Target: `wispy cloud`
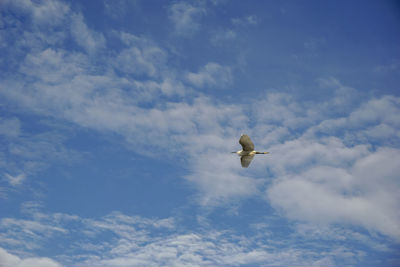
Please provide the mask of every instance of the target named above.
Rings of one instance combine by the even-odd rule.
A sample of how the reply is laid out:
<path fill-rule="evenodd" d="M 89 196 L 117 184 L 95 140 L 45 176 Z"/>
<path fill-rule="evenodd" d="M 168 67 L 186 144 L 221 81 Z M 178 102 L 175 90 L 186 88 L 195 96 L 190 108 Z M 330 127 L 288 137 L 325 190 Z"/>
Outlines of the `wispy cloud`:
<path fill-rule="evenodd" d="M 347 264 L 365 257 L 362 253 L 342 244 L 343 238 L 350 238 L 358 244 L 377 246 L 380 240 L 372 239 L 364 234 L 340 228 L 332 228 L 317 229 L 307 225 L 299 225 L 289 238 L 281 239 L 278 243 L 272 236 L 280 234 L 270 231 L 268 223 L 264 225 L 262 231 L 258 228 L 243 235 L 234 231 L 218 231 L 209 228 L 194 230 L 183 230 L 172 218 L 160 219 L 150 219 L 138 216 L 130 216 L 117 212 L 112 213 L 102 218 L 92 219 L 78 217 L 65 214 L 45 214 L 37 211 L 31 214 L 35 217 L 30 220 L 12 220 L 8 217 L 2 221 L 12 221 L 14 225 L 21 228 L 14 228 L 16 235 L 9 233 L 2 236 L 2 240 L 7 237 L 11 239 L 27 240 L 27 236 L 18 235 L 24 229 L 34 231 L 48 239 L 54 237 L 47 232 L 50 230 L 67 228 L 80 237 L 67 247 L 69 253 L 73 252 L 75 256 L 64 254 L 58 256 L 56 262 L 52 259 L 33 256 L 27 257 L 17 256 L 1 248 L 0 253 L 0 262 L 7 267 L 17 262 L 37 262 L 53 264 L 48 266 L 57 266 L 58 262 L 68 266 L 154 266 L 167 265 L 171 266 L 188 265 L 204 266 L 213 265 L 231 265 L 262 264 L 267 262 L 272 265 L 327 266 L 336 266 L 337 261 Z M 317 255 L 310 247 L 321 243 L 321 237 L 328 243 L 321 247 Z M 302 238 L 304 245 L 293 245 L 293 239 Z M 22 243 L 14 245 L 17 249 L 15 253 L 20 255 Z M 68 234 L 58 236 L 57 242 L 61 242 Z M 30 248 L 25 246 L 21 251 L 30 252 Z M 384 252 L 388 248 L 381 248 Z M 98 236 L 102 237 L 100 243 Z M 0 228 L 5 226 L 1 223 Z"/>
<path fill-rule="evenodd" d="M 178 2 L 172 4 L 169 8 L 168 13 L 169 11 L 169 17 L 174 25 L 175 31 L 178 35 L 186 36 L 190 36 L 200 29 L 200 23 L 199 21 L 204 14 L 206 13 L 206 9 L 204 7 L 200 6 L 193 5 L 187 2 Z"/>
<path fill-rule="evenodd" d="M 3 145 L 0 149 L 0 181 L 4 182 L 1 192 L 1 195 L 6 198 L 9 195 L 29 188 L 28 192 L 35 194 L 39 193 L 34 185 L 41 182 L 41 179 L 37 179 L 37 175 L 55 162 L 61 162 L 68 165 L 82 160 L 84 154 L 67 147 L 65 144 L 67 127 L 57 130 L 57 125 L 53 125 L 50 131 L 48 124 L 46 127 L 46 121 L 39 122 L 35 122 L 24 120 L 18 120 L 18 123 L 12 119 L 10 123 L 5 123 L 7 134 L 2 136 Z M 36 133 L 24 130 L 33 125 L 42 127 L 42 132 Z"/>
<path fill-rule="evenodd" d="M 211 43 L 216 46 L 221 45 L 226 43 L 231 44 L 237 37 L 237 33 L 233 30 L 224 30 L 226 31 L 220 30 L 222 31 L 218 31 L 212 36 L 211 41 Z"/>
<path fill-rule="evenodd" d="M 155 44 L 149 40 L 145 38 L 140 38 L 134 35 L 127 33 L 121 32 L 123 33 L 116 33 L 121 40 L 124 44 L 125 48 L 120 51 L 114 62 L 115 68 L 123 73 L 130 74 L 134 74 L 138 76 L 144 74 L 153 77 L 160 75 L 160 73 L 165 67 L 166 57 L 166 53 L 159 47 Z"/>
<path fill-rule="evenodd" d="M 71 14 L 71 33 L 73 37 L 77 44 L 83 48 L 89 53 L 93 53 L 99 49 L 104 48 L 105 44 L 105 40 L 102 34 L 95 31 L 89 29 L 85 23 L 82 14 L 78 13 L 79 14 Z"/>
<path fill-rule="evenodd" d="M 12 176 L 8 174 L 5 174 L 5 178 L 6 178 L 10 185 L 14 186 L 18 186 L 19 185 L 24 181 L 26 177 L 25 178 L 25 174 L 20 174 L 16 176 Z"/>
<path fill-rule="evenodd" d="M 222 66 L 213 62 L 208 63 L 196 73 L 189 73 L 185 76 L 189 82 L 196 87 L 203 88 L 203 87 L 220 88 L 224 88 L 228 86 L 233 83 L 233 78 L 231 68 L 226 66 Z"/>
<path fill-rule="evenodd" d="M 46 25 L 46 26 L 59 24 L 67 13 L 70 12 L 70 6 L 64 3 L 65 2 L 50 0 L 46 0 L 40 3 L 36 3 L 35 1 L 27 0 L 15 0 L 17 1 L 9 0 L 5 0 L 2 4 L 10 5 L 20 12 L 26 12 L 32 16 L 32 21 L 39 26 Z"/>
<path fill-rule="evenodd" d="M 103 0 L 103 4 L 105 9 L 106 14 L 116 20 L 120 20 L 124 18 L 127 14 L 131 15 L 131 13 L 128 13 L 128 9 L 130 11 L 133 9 L 138 8 L 140 11 L 140 4 L 139 6 L 140 1 L 134 1 L 124 0 L 116 2 L 112 0 Z"/>
<path fill-rule="evenodd" d="M 260 19 L 255 15 L 251 15 L 247 16 L 238 18 L 234 18 L 231 20 L 233 25 L 241 26 L 246 25 L 254 25 L 258 24 Z"/>

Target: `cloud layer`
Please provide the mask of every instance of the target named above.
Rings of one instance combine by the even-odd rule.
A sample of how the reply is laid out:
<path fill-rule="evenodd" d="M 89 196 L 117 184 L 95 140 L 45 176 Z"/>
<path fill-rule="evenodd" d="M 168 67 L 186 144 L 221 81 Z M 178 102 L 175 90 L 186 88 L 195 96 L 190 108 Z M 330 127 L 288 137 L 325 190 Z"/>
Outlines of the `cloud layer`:
<path fill-rule="evenodd" d="M 57 127 L 42 133 L 28 132 L 24 120 L 16 117 L 24 114 L 100 134 L 117 136 L 127 147 L 152 159 L 164 154 L 167 161 L 186 170 L 180 179 L 195 189 L 192 204 L 211 213 L 215 209 L 251 199 L 262 202 L 265 207 L 272 207 L 281 217 L 305 227 L 294 232 L 297 237 L 306 231 L 317 235 L 313 228 L 343 231 L 333 237 L 343 236 L 344 227 L 358 227 L 377 235 L 376 239 L 360 234 L 376 246 L 376 240 L 400 241 L 399 213 L 400 193 L 399 170 L 400 152 L 400 98 L 393 95 L 371 96 L 345 84 L 333 77 L 319 78 L 314 85 L 316 90 L 326 90 L 328 96 L 317 99 L 303 99 L 302 95 L 264 88 L 257 98 L 236 100 L 219 98 L 215 92 L 222 88 L 228 91 L 235 83 L 236 67 L 222 62 L 207 61 L 193 67 L 194 72 L 180 66 L 173 58 L 177 52 L 171 46 L 156 42 L 149 37 L 121 30 L 98 31 L 89 26 L 83 13 L 60 1 L 21 1 L 4 1 L 5 10 L 2 15 L 5 30 L 0 32 L 8 56 L 0 62 L 5 71 L 0 74 L 0 95 L 6 108 L 16 110 L 14 115 L 0 118 L 0 135 L 5 141 L 0 152 L 1 181 L 0 196 L 6 198 L 8 193 L 25 184 L 53 162 L 79 158 L 79 153 L 67 146 L 68 131 L 59 131 Z M 291 266 L 336 266 L 335 257 L 356 259 L 363 258 L 359 250 L 349 256 L 350 248 L 340 243 L 317 257 L 307 248 L 290 246 L 290 239 L 282 246 L 268 244 L 269 236 L 253 234 L 249 237 L 234 232 L 204 228 L 194 231 L 178 231 L 174 218 L 152 219 L 116 213 L 97 219 L 35 211 L 30 219 L 2 218 L 0 223 L 2 243 L 9 247 L 0 248 L 0 263 L 6 266 L 61 266 L 58 262 L 81 266 L 233 265 L 269 263 Z M 189 38 L 201 29 L 200 19 L 207 14 L 206 5 L 196 5 L 184 2 L 174 2 L 167 7 L 166 13 L 177 35 Z M 71 249 L 79 247 L 77 259 L 62 254 L 52 259 L 25 254 L 44 246 L 53 239 L 77 231 L 90 241 L 76 240 Z M 239 149 L 238 139 L 241 133 L 250 134 L 258 149 L 268 150 L 272 154 L 255 158 L 249 170 L 242 169 L 238 158 L 228 152 Z M 235 27 L 256 26 L 260 20 L 254 15 L 230 20 Z M 235 31 L 210 40 L 211 44 L 238 38 Z M 105 233 L 114 236 L 101 243 L 99 236 Z M 72 228 L 71 222 L 82 225 L 83 231 Z M 26 21 L 21 21 L 13 13 L 26 17 Z M 351 231 L 353 237 L 361 231 Z"/>
<path fill-rule="evenodd" d="M 264 189 L 268 200 L 275 206 L 282 209 L 289 217 L 311 221 L 337 222 L 343 220 L 399 238 L 400 233 L 395 224 L 399 217 L 396 207 L 399 185 L 395 179 L 398 169 L 386 160 L 400 157 L 398 147 L 389 148 L 386 140 L 398 140 L 400 127 L 399 108 L 400 100 L 392 95 L 368 99 L 365 103 L 352 107 L 347 104 L 353 102 L 352 95 L 342 93 L 353 90 L 332 79 L 321 80 L 321 86 L 331 86 L 336 96 L 322 103 L 299 102 L 295 97 L 285 93 L 269 93 L 247 105 L 234 105 L 211 100 L 209 96 L 191 91 L 189 85 L 214 87 L 232 83 L 231 70 L 211 61 L 197 73 L 188 73 L 186 79 L 181 80 L 173 73 L 180 73 L 178 69 L 165 71 L 167 52 L 149 40 L 123 32 L 111 34 L 123 47 L 114 61 L 114 52 L 106 53 L 98 59 L 104 64 L 93 66 L 94 51 L 105 46 L 104 36 L 86 27 L 82 14 L 73 12 L 67 5 L 50 1 L 41 6 L 30 4 L 14 4 L 26 12 L 33 14 L 32 20 L 36 24 L 69 20 L 72 27 L 78 27 L 71 36 L 84 51 L 67 51 L 60 47 L 48 48 L 46 42 L 38 42 L 34 49 L 27 52 L 18 67 L 18 74 L 2 80 L 1 96 L 35 113 L 69 121 L 91 129 L 121 134 L 127 142 L 143 148 L 168 149 L 172 152 L 187 154 L 192 173 L 186 176 L 201 192 L 202 204 L 214 200 L 263 194 Z M 238 136 L 243 129 L 253 136 L 258 146 L 270 148 L 272 156 L 255 165 L 254 174 L 261 178 L 256 179 L 241 172 L 236 159 L 226 155 L 225 151 L 232 150 Z M 39 10 L 56 5 L 63 5 L 57 19 L 47 17 Z M 265 167 L 271 170 L 274 181 L 268 189 L 263 185 L 269 178 L 262 172 Z M 177 3 L 173 9 L 191 13 L 187 3 Z M 22 28 L 27 33 L 42 33 L 40 28 Z M 349 109 L 342 114 L 333 112 L 345 105 Z M 371 147 L 371 140 L 381 141 L 379 147 Z M 151 104 L 162 96 L 165 100 L 156 105 Z M 23 46 L 16 46 L 15 51 L 23 51 Z M 256 127 L 250 127 L 250 117 Z M 3 123 L 15 123 L 7 120 Z"/>
<path fill-rule="evenodd" d="M 54 259 L 31 256 L 21 258 L 0 248 L 0 262 L 4 267 L 19 266 L 61 266 L 60 261 L 66 266 L 156 266 L 164 265 L 177 266 L 213 266 L 217 265 L 234 266 L 252 264 L 307 266 L 334 266 L 343 262 L 355 262 L 365 257 L 362 253 L 343 244 L 343 242 L 329 243 L 333 240 L 340 240 L 345 237 L 354 236 L 358 243 L 370 246 L 380 250 L 386 250 L 379 242 L 370 238 L 364 234 L 338 228 L 318 230 L 305 226 L 301 226 L 293 233 L 291 238 L 281 238 L 279 243 L 275 240 L 280 235 L 264 223 L 253 226 L 251 231 L 245 235 L 239 234 L 231 230 L 219 231 L 206 228 L 201 228 L 195 231 L 177 230 L 181 226 L 171 218 L 161 219 L 152 219 L 136 216 L 128 216 L 121 213 L 115 212 L 99 219 L 89 219 L 60 213 L 54 214 L 46 214 L 35 209 L 30 220 L 14 220 L 14 234 L 9 233 L 2 233 L 0 237 L 4 244 L 22 239 L 26 240 L 26 245 L 48 243 L 50 239 L 54 237 L 55 231 L 65 239 L 72 235 L 77 235 L 81 237 L 74 240 L 67 249 L 74 255 L 59 255 Z M 321 237 L 328 239 L 318 256 L 309 248 L 321 241 Z M 301 238 L 305 243 L 301 245 L 294 245 L 293 241 L 297 238 Z M 9 219 L 2 219 L 0 226 L 1 231 L 8 228 L 4 222 Z"/>

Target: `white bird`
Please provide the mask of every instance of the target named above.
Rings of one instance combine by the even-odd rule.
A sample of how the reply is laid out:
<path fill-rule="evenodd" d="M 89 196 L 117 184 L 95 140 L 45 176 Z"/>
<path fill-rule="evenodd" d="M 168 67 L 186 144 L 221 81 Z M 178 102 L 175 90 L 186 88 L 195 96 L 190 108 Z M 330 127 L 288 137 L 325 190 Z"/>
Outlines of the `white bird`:
<path fill-rule="evenodd" d="M 236 153 L 237 155 L 241 156 L 241 164 L 243 168 L 247 168 L 250 164 L 255 154 L 267 154 L 270 152 L 259 152 L 254 150 L 254 145 L 249 136 L 245 134 L 242 134 L 239 140 L 240 145 L 242 146 L 242 150 L 240 150 L 236 152 L 232 152 L 232 153 Z"/>

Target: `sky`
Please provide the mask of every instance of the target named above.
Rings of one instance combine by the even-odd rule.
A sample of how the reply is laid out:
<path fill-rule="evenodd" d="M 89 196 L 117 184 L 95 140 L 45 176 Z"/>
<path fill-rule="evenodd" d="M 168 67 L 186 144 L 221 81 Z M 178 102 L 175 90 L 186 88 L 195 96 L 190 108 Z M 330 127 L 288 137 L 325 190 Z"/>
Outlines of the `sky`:
<path fill-rule="evenodd" d="M 188 1 L 123 0 L 75 1 L 49 0 L 0 0 L 0 267 L 199 266 L 400 266 L 400 46 L 400 5 L 398 1 L 266 1 L 210 0 Z M 239 156 L 229 152 L 240 150 L 239 139 L 242 133 L 249 134 L 257 149 L 271 154 L 256 156 L 249 168 L 241 168 Z"/>

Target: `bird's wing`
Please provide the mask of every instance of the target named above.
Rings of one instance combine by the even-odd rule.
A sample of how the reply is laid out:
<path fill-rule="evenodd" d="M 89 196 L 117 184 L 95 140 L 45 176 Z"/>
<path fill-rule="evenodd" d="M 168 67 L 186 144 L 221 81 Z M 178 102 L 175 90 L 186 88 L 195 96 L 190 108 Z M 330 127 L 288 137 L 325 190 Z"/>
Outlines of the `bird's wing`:
<path fill-rule="evenodd" d="M 243 168 L 247 168 L 250 164 L 252 160 L 254 157 L 254 155 L 245 155 L 247 156 L 242 156 L 241 159 L 241 164 Z"/>
<path fill-rule="evenodd" d="M 249 136 L 245 134 L 241 135 L 239 142 L 242 147 L 244 151 L 253 151 L 254 149 L 254 145 Z"/>

